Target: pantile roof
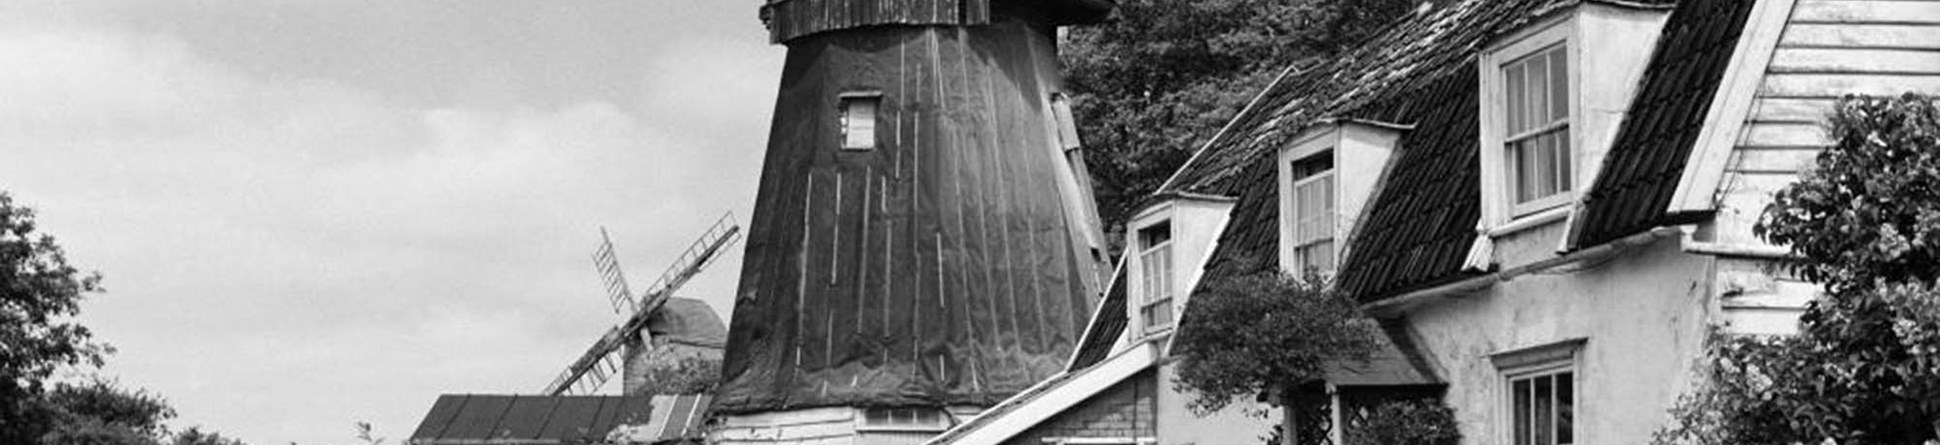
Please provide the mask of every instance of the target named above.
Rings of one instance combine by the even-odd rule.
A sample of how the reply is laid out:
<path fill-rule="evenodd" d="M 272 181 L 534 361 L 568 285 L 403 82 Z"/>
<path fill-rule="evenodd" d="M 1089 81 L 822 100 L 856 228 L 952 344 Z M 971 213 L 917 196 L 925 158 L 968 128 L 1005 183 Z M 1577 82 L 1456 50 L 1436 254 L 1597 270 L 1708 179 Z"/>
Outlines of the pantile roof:
<path fill-rule="evenodd" d="M 1667 211 L 1694 146 L 1755 1 L 1751 0 L 1687 0 L 1667 21 L 1637 95 L 1593 185 L 1585 195 L 1572 245 L 1584 249 L 1659 226 L 1685 224 L 1708 218 L 1709 213 L 1675 213 Z"/>
<path fill-rule="evenodd" d="M 617 429 L 627 440 L 638 443 L 654 443 L 700 439 L 709 397 L 704 395 L 668 396 L 566 396 L 449 394 L 440 396 L 407 442 L 414 445 L 544 445 L 605 442 Z"/>

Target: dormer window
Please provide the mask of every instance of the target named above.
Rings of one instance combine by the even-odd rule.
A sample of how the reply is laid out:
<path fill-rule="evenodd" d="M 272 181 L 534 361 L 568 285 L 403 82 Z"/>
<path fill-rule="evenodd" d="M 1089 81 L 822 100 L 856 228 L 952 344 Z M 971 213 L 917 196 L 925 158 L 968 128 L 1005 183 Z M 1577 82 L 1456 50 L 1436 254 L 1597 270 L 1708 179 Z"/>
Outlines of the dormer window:
<path fill-rule="evenodd" d="M 1292 225 L 1290 245 L 1292 262 L 1288 272 L 1303 276 L 1309 272 L 1330 275 L 1335 267 L 1335 208 L 1336 202 L 1334 165 L 1332 151 L 1328 150 L 1293 162 L 1288 167 L 1291 184 L 1285 192 L 1289 195 L 1291 214 L 1287 216 Z"/>
<path fill-rule="evenodd" d="M 1345 257 L 1345 245 L 1338 241 L 1350 235 L 1363 206 L 1379 182 L 1391 153 L 1402 134 L 1411 127 L 1407 125 L 1366 120 L 1330 119 L 1323 124 L 1306 130 L 1280 152 L 1277 159 L 1279 224 L 1278 265 L 1283 272 L 1305 279 L 1311 271 L 1325 277 L 1333 275 L 1339 260 Z"/>
<path fill-rule="evenodd" d="M 1567 200 L 1572 189 L 1573 154 L 1570 141 L 1569 82 L 1566 45 L 1559 43 L 1502 66 L 1503 77 L 1504 157 L 1508 190 L 1516 214 L 1524 214 L 1556 206 Z"/>
<path fill-rule="evenodd" d="M 1611 116 L 1583 117 L 1580 79 L 1607 79 L 1615 74 L 1581 72 L 1582 61 L 1576 57 L 1580 44 L 1611 44 L 1606 36 L 1586 37 L 1578 33 L 1583 19 L 1602 24 L 1601 7 L 1573 10 L 1510 35 L 1484 51 L 1478 62 L 1480 111 L 1478 116 L 1484 212 L 1480 226 L 1494 237 L 1565 219 L 1580 185 L 1581 167 L 1596 161 L 1596 153 L 1586 152 L 1583 141 L 1606 132 Z M 1594 88 L 1600 96 L 1625 90 L 1614 82 Z"/>
<path fill-rule="evenodd" d="M 1137 229 L 1137 257 L 1139 269 L 1139 294 L 1140 316 L 1147 331 L 1168 327 L 1172 321 L 1173 275 L 1172 229 L 1169 221 L 1163 221 Z"/>

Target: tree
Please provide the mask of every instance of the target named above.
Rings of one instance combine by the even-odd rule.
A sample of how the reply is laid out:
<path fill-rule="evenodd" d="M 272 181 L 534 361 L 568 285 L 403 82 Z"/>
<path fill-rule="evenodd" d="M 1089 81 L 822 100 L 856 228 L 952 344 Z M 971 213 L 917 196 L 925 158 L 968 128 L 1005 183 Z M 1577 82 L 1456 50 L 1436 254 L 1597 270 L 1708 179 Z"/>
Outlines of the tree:
<path fill-rule="evenodd" d="M 38 233 L 33 209 L 15 205 L 10 194 L 0 191 L 0 443 L 31 443 L 47 432 L 56 413 L 39 403 L 46 381 L 58 367 L 85 364 L 99 365 L 108 348 L 90 341 L 91 331 L 72 320 L 85 293 L 100 291 L 98 275 L 84 272 L 68 264 L 64 253 L 50 235 Z"/>
<path fill-rule="evenodd" d="M 102 291 L 98 273 L 84 272 L 69 263 L 64 252 L 51 235 L 39 233 L 33 209 L 15 204 L 10 194 L 0 190 L 0 444 L 95 445 L 242 445 L 192 428 L 182 434 L 170 434 L 163 423 L 176 415 L 163 397 L 98 377 L 77 383 L 49 381 L 56 370 L 78 367 L 100 367 L 113 348 L 93 341 L 90 330 L 73 320 L 85 295 Z"/>
<path fill-rule="evenodd" d="M 718 387 L 721 370 L 721 363 L 719 359 L 700 356 L 688 356 L 680 358 L 669 366 L 654 366 L 647 371 L 646 381 L 650 382 L 648 390 L 655 394 L 674 395 L 709 394 Z"/>
<path fill-rule="evenodd" d="M 1297 63 L 1333 55 L 1374 34 L 1408 11 L 1416 0 L 1120 0 L 1111 22 L 1072 29 L 1062 53 L 1079 129 L 1086 143 L 1088 168 L 1096 181 L 1095 187 L 1105 225 L 1116 231 L 1142 197 L 1154 191 L 1204 143 L 1282 71 Z"/>
<path fill-rule="evenodd" d="M 1659 436 L 1659 443 L 1740 444 L 1779 444 L 1833 440 L 1843 444 L 1918 444 L 1935 439 L 1940 429 L 1940 291 L 1934 280 L 1940 277 L 1940 179 L 1940 107 L 1933 96 L 1907 94 L 1896 98 L 1848 97 L 1840 100 L 1828 124 L 1834 145 L 1823 151 L 1799 181 L 1777 192 L 1754 231 L 1769 242 L 1788 246 L 1794 257 L 1791 268 L 1801 277 L 1819 284 L 1823 293 L 1801 315 L 1799 336 L 1788 338 L 1729 338 L 1717 341 L 1708 363 L 1709 385 L 1689 397 L 1673 412 L 1679 422 Z"/>
<path fill-rule="evenodd" d="M 1302 406 L 1299 388 L 1321 381 L 1329 363 L 1365 362 L 1377 347 L 1379 334 L 1372 322 L 1362 317 L 1350 300 L 1317 279 L 1302 280 L 1274 271 L 1266 271 L 1211 280 L 1192 299 L 1193 315 L 1182 319 L 1173 348 L 1180 353 L 1174 387 L 1193 396 L 1188 406 L 1197 413 L 1217 411 L 1235 401 L 1271 397 L 1285 407 Z"/>

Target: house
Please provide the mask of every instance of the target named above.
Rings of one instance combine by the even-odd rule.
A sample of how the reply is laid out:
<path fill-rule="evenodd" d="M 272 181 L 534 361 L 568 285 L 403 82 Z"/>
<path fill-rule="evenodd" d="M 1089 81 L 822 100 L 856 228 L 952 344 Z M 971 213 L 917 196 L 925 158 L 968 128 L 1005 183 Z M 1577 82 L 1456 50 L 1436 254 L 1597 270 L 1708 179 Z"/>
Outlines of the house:
<path fill-rule="evenodd" d="M 1329 427 L 1327 437 L 1337 444 L 1371 394 L 1436 395 L 1453 408 L 1466 444 L 1647 443 L 1678 396 L 1697 384 L 1692 369 L 1709 334 L 1786 334 L 1815 289 L 1782 271 L 1785 250 L 1759 241 L 1750 229 L 1773 192 L 1793 180 L 1828 141 L 1820 126 L 1840 95 L 1940 91 L 1940 2 L 1855 0 L 1468 0 L 1430 3 L 1361 47 L 1312 68 L 1283 74 L 1177 172 L 1127 228 L 1127 260 L 1068 369 L 953 429 L 929 443 L 1257 443 L 1241 432 L 1262 427 L 1230 412 L 1188 419 L 1181 396 L 1169 392 L 1167 334 L 1175 319 L 1193 317 L 1190 291 L 1208 281 L 1264 269 L 1336 269 L 1336 283 L 1382 323 L 1390 345 L 1374 363 L 1329 375 L 1323 406 L 1299 407 L 1304 421 Z"/>

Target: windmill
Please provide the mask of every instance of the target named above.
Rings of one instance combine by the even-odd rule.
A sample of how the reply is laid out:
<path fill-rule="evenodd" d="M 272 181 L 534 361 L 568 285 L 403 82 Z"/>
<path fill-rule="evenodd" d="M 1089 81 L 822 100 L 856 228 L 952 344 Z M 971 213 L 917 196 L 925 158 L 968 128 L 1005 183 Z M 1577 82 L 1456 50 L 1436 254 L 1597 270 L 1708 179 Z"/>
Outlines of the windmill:
<path fill-rule="evenodd" d="M 648 288 L 644 296 L 636 299 L 624 275 L 606 230 L 601 228 L 602 241 L 592 257 L 614 311 L 627 317 L 611 328 L 586 351 L 546 386 L 544 393 L 550 395 L 580 395 L 593 393 L 615 374 L 623 371 L 626 358 L 624 350 L 630 344 L 653 346 L 648 324 L 680 287 L 697 274 L 738 238 L 740 227 L 734 224 L 731 213 L 721 217 L 685 250 L 676 259 Z"/>
<path fill-rule="evenodd" d="M 724 425 L 710 443 L 906 443 L 915 431 L 947 425 L 943 417 L 979 411 L 1062 371 L 1105 285 L 1109 270 L 1078 138 L 1059 66 L 1056 27 L 1103 21 L 1116 0 L 763 0 L 760 12 L 774 41 L 787 49 L 751 222 L 720 380 L 711 410 Z M 859 419 L 851 424 L 800 427 L 802 419 Z"/>

